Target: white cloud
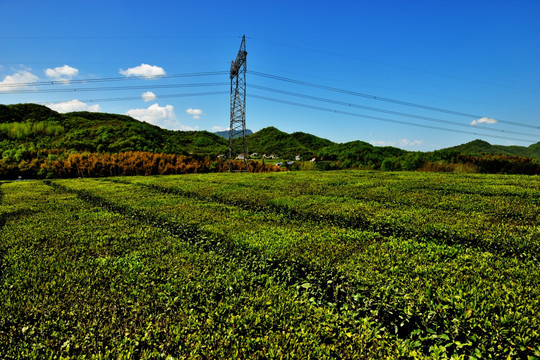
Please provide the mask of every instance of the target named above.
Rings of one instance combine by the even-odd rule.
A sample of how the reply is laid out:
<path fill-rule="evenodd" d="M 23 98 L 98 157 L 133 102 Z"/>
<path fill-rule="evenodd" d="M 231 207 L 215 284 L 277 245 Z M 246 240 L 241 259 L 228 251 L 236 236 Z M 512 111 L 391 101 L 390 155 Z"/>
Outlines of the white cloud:
<path fill-rule="evenodd" d="M 126 114 L 136 119 L 147 122 L 153 124 L 158 125 L 165 122 L 172 122 L 177 121 L 176 116 L 174 112 L 174 107 L 171 105 L 167 105 L 162 107 L 156 103 L 151 105 L 146 109 L 135 109 L 129 110 Z"/>
<path fill-rule="evenodd" d="M 497 120 L 492 118 L 482 117 L 482 118 L 475 120 L 474 120 L 469 124 L 473 126 L 480 124 L 494 124 L 499 122 Z"/>
<path fill-rule="evenodd" d="M 393 141 L 382 141 L 384 140 L 371 141 L 370 143 L 375 146 L 389 146 L 396 147 L 394 146 L 409 147 L 418 146 L 424 143 L 423 142 L 422 140 L 411 140 L 404 138 L 397 141 L 399 142 Z"/>
<path fill-rule="evenodd" d="M 154 125 L 171 130 L 197 130 L 198 127 L 193 128 L 188 126 L 182 125 L 177 119 L 172 105 L 158 106 L 160 104 L 156 103 L 145 109 L 133 109 L 126 112 L 126 114 L 138 120 L 147 122 Z"/>
<path fill-rule="evenodd" d="M 193 119 L 200 119 L 200 116 L 203 115 L 203 111 L 199 109 L 196 109 L 190 108 L 186 110 L 186 114 L 187 113 L 192 116 Z"/>
<path fill-rule="evenodd" d="M 156 99 L 157 97 L 153 92 L 149 91 L 145 92 L 141 95 L 141 96 L 144 101 L 147 102 L 151 101 Z"/>
<path fill-rule="evenodd" d="M 37 76 L 26 70 L 19 70 L 15 74 L 6 76 L 4 78 L 0 83 L 0 92 L 9 92 L 18 90 L 29 89 L 33 87 L 24 84 L 26 84 L 38 81 L 39 79 Z"/>
<path fill-rule="evenodd" d="M 61 80 L 68 80 L 72 78 L 78 74 L 78 69 L 66 65 L 63 66 L 54 68 L 55 69 L 49 68 L 44 71 L 46 75 L 51 78 Z"/>
<path fill-rule="evenodd" d="M 423 141 L 421 140 L 417 140 L 401 139 L 400 141 L 400 145 L 407 147 L 418 146 L 423 144 Z"/>
<path fill-rule="evenodd" d="M 228 131 L 231 129 L 220 126 L 213 126 L 211 129 L 216 132 L 221 131 Z"/>
<path fill-rule="evenodd" d="M 119 73 L 128 77 L 133 76 L 144 78 L 150 78 L 162 76 L 167 75 L 164 69 L 160 67 L 146 64 L 143 63 L 139 66 L 131 68 L 125 70 L 119 69 Z"/>
<path fill-rule="evenodd" d="M 193 127 L 191 126 L 181 125 L 179 129 L 177 130 L 190 131 L 195 131 L 199 130 L 199 126 L 195 126 Z"/>
<path fill-rule="evenodd" d="M 84 111 L 97 112 L 101 111 L 99 104 L 93 105 L 89 105 L 76 99 L 68 101 L 56 103 L 52 103 L 46 104 L 46 106 L 60 113 L 72 112 L 77 111 Z"/>
<path fill-rule="evenodd" d="M 370 143 L 374 146 L 394 146 L 397 144 L 393 141 L 388 141 L 379 140 L 375 141 L 371 141 Z"/>

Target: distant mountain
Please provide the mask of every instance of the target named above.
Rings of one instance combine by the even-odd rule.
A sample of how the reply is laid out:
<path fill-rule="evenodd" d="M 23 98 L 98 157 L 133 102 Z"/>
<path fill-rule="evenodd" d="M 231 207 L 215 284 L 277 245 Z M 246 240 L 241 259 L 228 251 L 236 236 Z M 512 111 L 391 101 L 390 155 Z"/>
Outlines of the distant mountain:
<path fill-rule="evenodd" d="M 347 167 L 356 165 L 373 166 L 378 167 L 384 159 L 395 157 L 402 156 L 408 153 L 408 151 L 393 147 L 377 147 L 362 141 L 353 141 L 348 143 L 335 144 L 321 149 L 317 154 L 319 158 L 325 160 L 338 161 Z"/>
<path fill-rule="evenodd" d="M 538 159 L 540 159 L 540 142 L 531 145 L 527 147 L 511 145 L 510 146 L 496 145 L 492 145 L 485 141 L 477 139 L 468 143 L 448 148 L 442 150 L 456 151 L 464 154 L 479 155 L 483 154 L 500 155 L 508 155 L 528 157 Z"/>
<path fill-rule="evenodd" d="M 229 138 L 229 130 L 226 130 L 222 131 L 215 132 L 213 133 L 219 136 L 228 140 Z M 246 129 L 246 136 L 253 134 L 252 130 Z M 236 136 L 237 137 L 240 135 Z"/>
<path fill-rule="evenodd" d="M 297 132 L 290 134 L 281 131 L 274 127 L 268 127 L 260 130 L 247 137 L 249 151 L 252 153 L 267 154 L 274 154 L 286 158 L 293 158 L 297 155 L 303 155 L 310 156 L 320 149 L 333 144 L 330 140 L 324 139 L 307 133 Z"/>

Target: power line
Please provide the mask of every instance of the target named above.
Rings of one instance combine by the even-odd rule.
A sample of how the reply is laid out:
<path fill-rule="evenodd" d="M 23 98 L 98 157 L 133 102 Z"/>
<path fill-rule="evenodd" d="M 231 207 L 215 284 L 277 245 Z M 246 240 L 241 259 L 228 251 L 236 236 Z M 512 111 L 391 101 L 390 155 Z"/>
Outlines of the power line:
<path fill-rule="evenodd" d="M 129 80 L 142 80 L 138 77 L 124 77 L 110 77 L 72 80 L 62 80 L 4 84 L 0 84 L 0 94 L 43 93 L 83 92 L 88 91 L 109 91 L 143 89 L 159 89 L 189 87 L 224 86 L 227 82 L 181 84 L 151 85 L 121 86 L 111 87 L 36 89 L 8 89 L 16 87 L 63 85 L 110 82 Z M 279 81 L 360 97 L 432 111 L 476 119 L 482 118 L 483 116 L 435 107 L 382 97 L 334 87 L 289 78 L 255 71 L 249 71 L 250 74 Z M 359 105 L 302 94 L 255 85 L 250 86 L 267 91 L 345 106 L 423 120 L 437 122 L 452 125 L 469 127 L 469 125 L 451 121 L 401 112 Z M 228 71 L 213 71 L 211 72 L 198 72 L 146 77 L 141 79 L 163 79 L 193 77 L 215 76 L 228 74 Z M 481 125 L 475 126 L 485 130 L 530 137 L 534 135 L 515 131 L 489 128 Z M 540 127 L 527 124 L 502 120 L 498 122 L 535 129 L 540 129 Z M 139 97 L 101 99 L 101 101 L 115 101 L 140 99 Z M 213 92 L 205 94 L 216 94 L 220 92 Z M 183 93 L 181 96 L 190 96 Z M 472 135 L 476 133 L 466 132 Z"/>
<path fill-rule="evenodd" d="M 509 140 L 523 142 L 529 142 L 529 140 L 496 135 L 451 129 L 429 125 L 425 125 L 409 122 L 378 117 L 354 113 L 311 105 L 305 104 L 284 100 L 262 96 L 252 94 L 248 94 L 248 97 L 295 106 L 307 108 L 315 110 L 356 117 L 400 124 L 409 126 L 413 126 L 457 133 L 480 136 L 484 136 Z"/>
<path fill-rule="evenodd" d="M 216 82 L 212 83 L 200 83 L 178 84 L 152 85 L 121 86 L 115 87 L 104 87 L 82 88 L 59 88 L 53 89 L 31 90 L 32 89 L 24 90 L 18 90 L 9 92 L 9 94 L 32 93 L 53 93 L 78 92 L 101 91 L 133 90 L 136 89 L 142 90 L 151 89 L 178 88 L 185 87 L 197 87 L 220 86 L 228 85 L 228 82 Z"/>
<path fill-rule="evenodd" d="M 133 60 L 102 61 L 87 61 L 67 60 L 63 59 L 65 60 L 59 61 L 53 60 L 36 62 L 30 61 L 6 62 L 2 62 L 2 65 L 19 65 L 22 63 L 26 65 L 44 65 L 57 64 L 58 62 L 80 65 L 111 64 L 124 64 L 134 62 Z M 194 60 L 187 61 L 187 60 L 182 61 L 178 60 L 179 61 L 158 60 L 146 59 L 145 62 L 148 63 L 171 64 L 231 64 L 227 61 L 216 61 Z M 137 63 L 142 61 L 134 61 Z"/>
<path fill-rule="evenodd" d="M 433 118 L 412 114 L 359 105 L 345 102 L 302 94 L 251 84 L 250 87 L 266 91 L 318 101 L 355 108 L 379 112 L 411 118 L 436 122 L 457 126 L 470 128 L 470 125 L 457 122 Z M 185 93 L 181 94 L 155 95 L 158 98 L 172 98 L 219 95 L 227 94 L 227 91 L 215 91 L 213 92 Z M 140 100 L 141 96 L 134 96 L 130 97 L 105 98 L 97 99 L 84 99 L 79 101 L 94 103 L 98 102 L 121 101 Z M 301 104 L 277 99 L 272 99 L 271 101 L 321 110 L 349 115 L 352 115 L 352 113 L 318 107 L 305 104 Z M 526 141 L 522 139 L 511 138 L 472 132 L 455 131 L 450 129 L 428 126 L 424 126 L 430 128 L 469 134 L 489 136 L 512 140 Z M 480 126 L 476 126 L 480 129 L 518 135 L 523 136 L 536 138 L 530 134 L 508 130 L 496 129 Z M 353 114 L 356 116 L 368 118 L 372 119 L 416 126 L 423 126 L 418 124 L 358 114 Z M 228 83 L 203 84 L 187 84 L 157 85 L 156 87 L 162 88 L 179 87 L 178 85 L 190 86 L 195 85 L 228 85 Z M 269 100 L 271 98 L 254 95 L 253 97 Z M 121 87 L 122 90 L 134 87 Z M 149 87 L 140 87 L 146 89 Z M 110 88 L 101 88 L 104 89 L 112 89 Z"/>
<path fill-rule="evenodd" d="M 9 90 L 10 88 L 36 86 L 66 85 L 133 80 L 170 79 L 173 78 L 196 77 L 226 75 L 228 71 L 213 71 L 211 72 L 202 72 L 175 74 L 144 77 L 110 77 L 85 79 L 44 81 L 6 84 L 0 84 L 0 89 L 0 93 L 16 94 L 27 93 L 43 93 L 66 92 L 89 91 L 126 90 L 130 89 L 180 87 L 189 86 L 214 86 L 209 84 L 199 85 L 159 85 L 107 88 L 99 88 L 57 89 L 43 90 L 31 89 Z M 294 79 L 255 71 L 249 71 L 250 74 L 275 80 L 337 92 L 349 95 L 418 108 L 425 110 L 440 112 L 458 116 L 476 119 L 482 118 L 483 116 L 451 110 L 419 104 L 362 93 Z M 528 124 L 496 119 L 501 123 L 536 129 L 540 129 L 540 126 L 528 125 Z M 225 83 L 213 83 L 217 86 L 227 84 Z M 6 90 L 1 90 L 2 88 L 6 88 Z M 419 118 L 416 114 L 414 117 Z"/>
<path fill-rule="evenodd" d="M 349 59 L 397 68 L 412 71 L 418 72 L 450 78 L 471 82 L 510 89 L 524 91 L 534 93 L 538 93 L 538 91 L 511 86 L 480 80 L 474 79 L 433 71 L 406 66 L 393 64 L 375 60 L 363 58 L 321 50 L 295 45 L 279 42 L 249 37 L 248 39 L 269 43 L 281 46 L 289 47 L 311 52 Z"/>
<path fill-rule="evenodd" d="M 60 40 L 64 39 L 68 40 L 101 39 L 203 39 L 207 38 L 210 39 L 214 38 L 229 39 L 237 39 L 242 37 L 236 36 L 227 36 L 223 35 L 217 36 L 207 35 L 209 36 L 201 35 L 200 36 L 194 35 L 47 35 L 43 36 L 0 36 L 0 40 Z"/>
<path fill-rule="evenodd" d="M 250 87 L 266 91 L 292 96 L 339 105 L 371 111 L 380 112 L 393 115 L 435 122 L 470 128 L 471 125 L 461 123 L 453 121 L 446 120 L 423 116 L 401 112 L 365 106 L 340 101 L 292 92 L 251 84 Z M 529 137 L 536 139 L 538 138 L 530 134 L 516 131 L 492 128 L 480 125 L 476 125 L 475 127 L 480 129 L 505 133 Z"/>
<path fill-rule="evenodd" d="M 206 96 L 221 95 L 228 94 L 230 91 L 216 91 L 214 92 L 187 93 L 179 94 L 155 95 L 156 98 L 174 98 L 189 97 Z M 133 97 L 123 97 L 113 98 L 91 99 L 83 99 L 78 101 L 89 103 L 104 102 L 122 101 L 141 100 L 141 96 L 135 96 Z M 46 102 L 41 104 L 47 104 Z"/>
<path fill-rule="evenodd" d="M 279 81 L 291 83 L 340 93 L 360 97 L 406 106 L 418 108 L 425 110 L 434 111 L 464 117 L 476 119 L 483 118 L 484 116 L 435 107 L 419 104 L 368 94 L 327 86 L 279 76 L 253 71 L 249 71 L 250 74 Z M 536 126 L 527 124 L 497 119 L 499 122 L 524 127 L 536 129 L 540 129 L 540 126 Z"/>
<path fill-rule="evenodd" d="M 432 93 L 429 93 L 418 91 L 405 90 L 401 88 L 390 87 L 386 86 L 376 85 L 372 83 L 364 83 L 356 81 L 345 81 L 342 79 L 330 78 L 323 76 L 311 74 L 287 71 L 283 71 L 286 73 L 298 76 L 304 76 L 313 77 L 321 80 L 322 81 L 330 81 L 350 84 L 354 86 L 363 86 L 385 90 L 389 90 L 404 93 L 423 96 L 462 102 L 466 102 L 479 104 L 493 106 L 509 108 L 528 111 L 531 112 L 536 112 L 532 109 L 518 106 L 514 106 L 500 103 L 496 104 L 488 102 L 471 99 L 467 99 L 450 96 L 444 96 Z M 252 68 L 258 68 L 262 71 L 281 71 L 282 69 L 252 66 Z"/>
<path fill-rule="evenodd" d="M 166 75 L 162 75 L 142 77 L 107 77 L 99 78 L 81 79 L 67 80 L 69 79 L 62 80 L 42 81 L 18 83 L 0 84 L 0 88 L 39 86 L 62 85 L 79 84 L 101 82 L 133 80 L 142 80 L 165 79 L 176 78 L 209 76 L 222 75 L 227 75 L 229 71 L 215 71 L 211 72 L 205 72 L 187 73 Z"/>
<path fill-rule="evenodd" d="M 253 37 L 245 37 L 248 39 L 291 48 L 299 49 L 305 51 L 349 59 L 391 67 L 405 70 L 418 72 L 450 78 L 505 88 L 537 93 L 538 91 L 500 84 L 487 81 L 468 78 L 439 72 L 412 67 L 389 63 L 381 61 L 353 56 L 322 50 L 291 44 L 270 40 Z M 42 36 L 0 36 L 0 40 L 86 40 L 95 39 L 102 40 L 115 39 L 126 40 L 130 39 L 139 40 L 147 39 L 151 40 L 156 39 L 237 39 L 242 37 L 236 36 L 214 35 L 154 35 L 46 35 Z"/>

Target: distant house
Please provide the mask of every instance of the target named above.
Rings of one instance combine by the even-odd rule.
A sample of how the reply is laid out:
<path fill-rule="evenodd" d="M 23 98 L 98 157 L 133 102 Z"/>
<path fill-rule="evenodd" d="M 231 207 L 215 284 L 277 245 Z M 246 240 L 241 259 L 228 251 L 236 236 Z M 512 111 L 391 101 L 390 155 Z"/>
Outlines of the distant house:
<path fill-rule="evenodd" d="M 238 160 L 245 160 L 246 158 L 245 154 L 240 154 L 235 158 Z M 249 156 L 248 157 L 249 159 Z"/>
<path fill-rule="evenodd" d="M 296 155 L 295 160 L 297 161 L 301 161 L 301 156 L 300 155 Z"/>
<path fill-rule="evenodd" d="M 224 159 L 225 157 L 225 155 L 224 154 L 220 154 L 216 157 L 219 159 Z"/>
<path fill-rule="evenodd" d="M 280 167 L 284 165 L 289 166 L 290 166 L 294 164 L 294 161 L 287 161 L 289 162 L 284 163 L 286 162 L 280 162 L 276 163 L 276 166 Z"/>
<path fill-rule="evenodd" d="M 273 154 L 269 155 L 264 154 L 263 157 L 263 158 L 268 159 L 276 159 L 277 157 L 277 156 Z"/>
<path fill-rule="evenodd" d="M 316 162 L 316 158 L 314 157 L 309 161 L 312 162 Z"/>
<path fill-rule="evenodd" d="M 259 154 L 257 153 L 253 153 L 250 155 L 252 158 L 256 158 L 259 157 Z"/>

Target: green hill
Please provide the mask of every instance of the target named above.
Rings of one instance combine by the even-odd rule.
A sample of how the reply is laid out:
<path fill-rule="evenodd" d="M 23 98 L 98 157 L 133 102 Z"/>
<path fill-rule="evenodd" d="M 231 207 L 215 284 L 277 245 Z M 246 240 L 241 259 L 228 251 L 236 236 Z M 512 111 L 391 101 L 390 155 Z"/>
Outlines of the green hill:
<path fill-rule="evenodd" d="M 507 155 L 527 157 L 538 159 L 540 159 L 540 142 L 531 145 L 527 147 L 511 145 L 512 146 L 492 145 L 485 141 L 477 139 L 468 143 L 442 150 L 456 151 L 463 154 L 480 155 L 484 154 L 497 155 Z"/>
<path fill-rule="evenodd" d="M 57 121 L 62 122 L 63 116 L 47 107 L 35 104 L 27 104 L 5 105 L 0 105 L 0 123 L 22 122 L 27 120 L 30 121 Z"/>
<path fill-rule="evenodd" d="M 392 157 L 402 156 L 408 153 L 407 151 L 393 147 L 377 147 L 362 141 L 353 141 L 351 142 L 331 145 L 322 149 L 317 153 L 318 157 L 324 160 L 338 161 L 346 167 L 353 166 L 364 166 L 379 167 L 384 159 Z"/>
<path fill-rule="evenodd" d="M 0 150 L 3 154 L 22 149 L 26 150 L 61 149 L 77 152 L 108 152 L 112 153 L 128 151 L 143 151 L 163 153 L 216 155 L 225 152 L 227 148 L 227 141 L 216 135 L 206 131 L 174 131 L 166 130 L 148 123 L 139 121 L 124 115 L 88 112 L 76 112 L 60 114 L 44 106 L 32 104 L 18 104 L 16 105 L 0 105 Z"/>
<path fill-rule="evenodd" d="M 528 149 L 536 154 L 540 154 L 540 142 L 533 144 L 528 147 Z"/>
<path fill-rule="evenodd" d="M 307 133 L 297 132 L 290 134 L 281 131 L 274 127 L 267 127 L 247 137 L 249 150 L 251 153 L 256 152 L 260 154 L 275 154 L 281 157 L 288 158 L 292 158 L 298 155 L 310 156 L 314 154 L 319 150 L 334 143 L 330 141 Z"/>
<path fill-rule="evenodd" d="M 87 152 L 102 154 L 112 154 L 134 151 L 183 155 L 193 154 L 214 157 L 219 154 L 227 154 L 228 140 L 208 131 L 171 131 L 124 115 L 88 112 L 76 112 L 60 114 L 44 106 L 33 104 L 17 104 L 15 105 L 0 105 L 0 161 L 11 166 L 27 166 L 20 160 L 30 161 L 41 150 L 53 150 L 54 154 L 70 154 Z M 454 147 L 428 153 L 410 152 L 392 147 L 377 147 L 362 141 L 355 141 L 339 144 L 304 132 L 286 133 L 274 127 L 268 127 L 248 136 L 248 148 L 251 153 L 273 154 L 285 159 L 292 159 L 297 155 L 302 155 L 304 159 L 315 156 L 331 168 L 367 167 L 376 169 L 381 168 L 393 170 L 406 169 L 417 169 L 427 163 L 468 161 L 479 169 L 488 168 L 479 162 L 484 154 L 520 157 L 535 159 L 529 166 L 528 173 L 534 172 L 540 157 L 540 142 L 527 147 L 494 145 L 478 140 Z M 475 159 L 463 157 L 459 161 L 455 154 L 472 155 Z M 523 162 L 524 158 L 498 160 L 510 162 Z M 501 167 L 485 171 L 509 172 Z"/>

